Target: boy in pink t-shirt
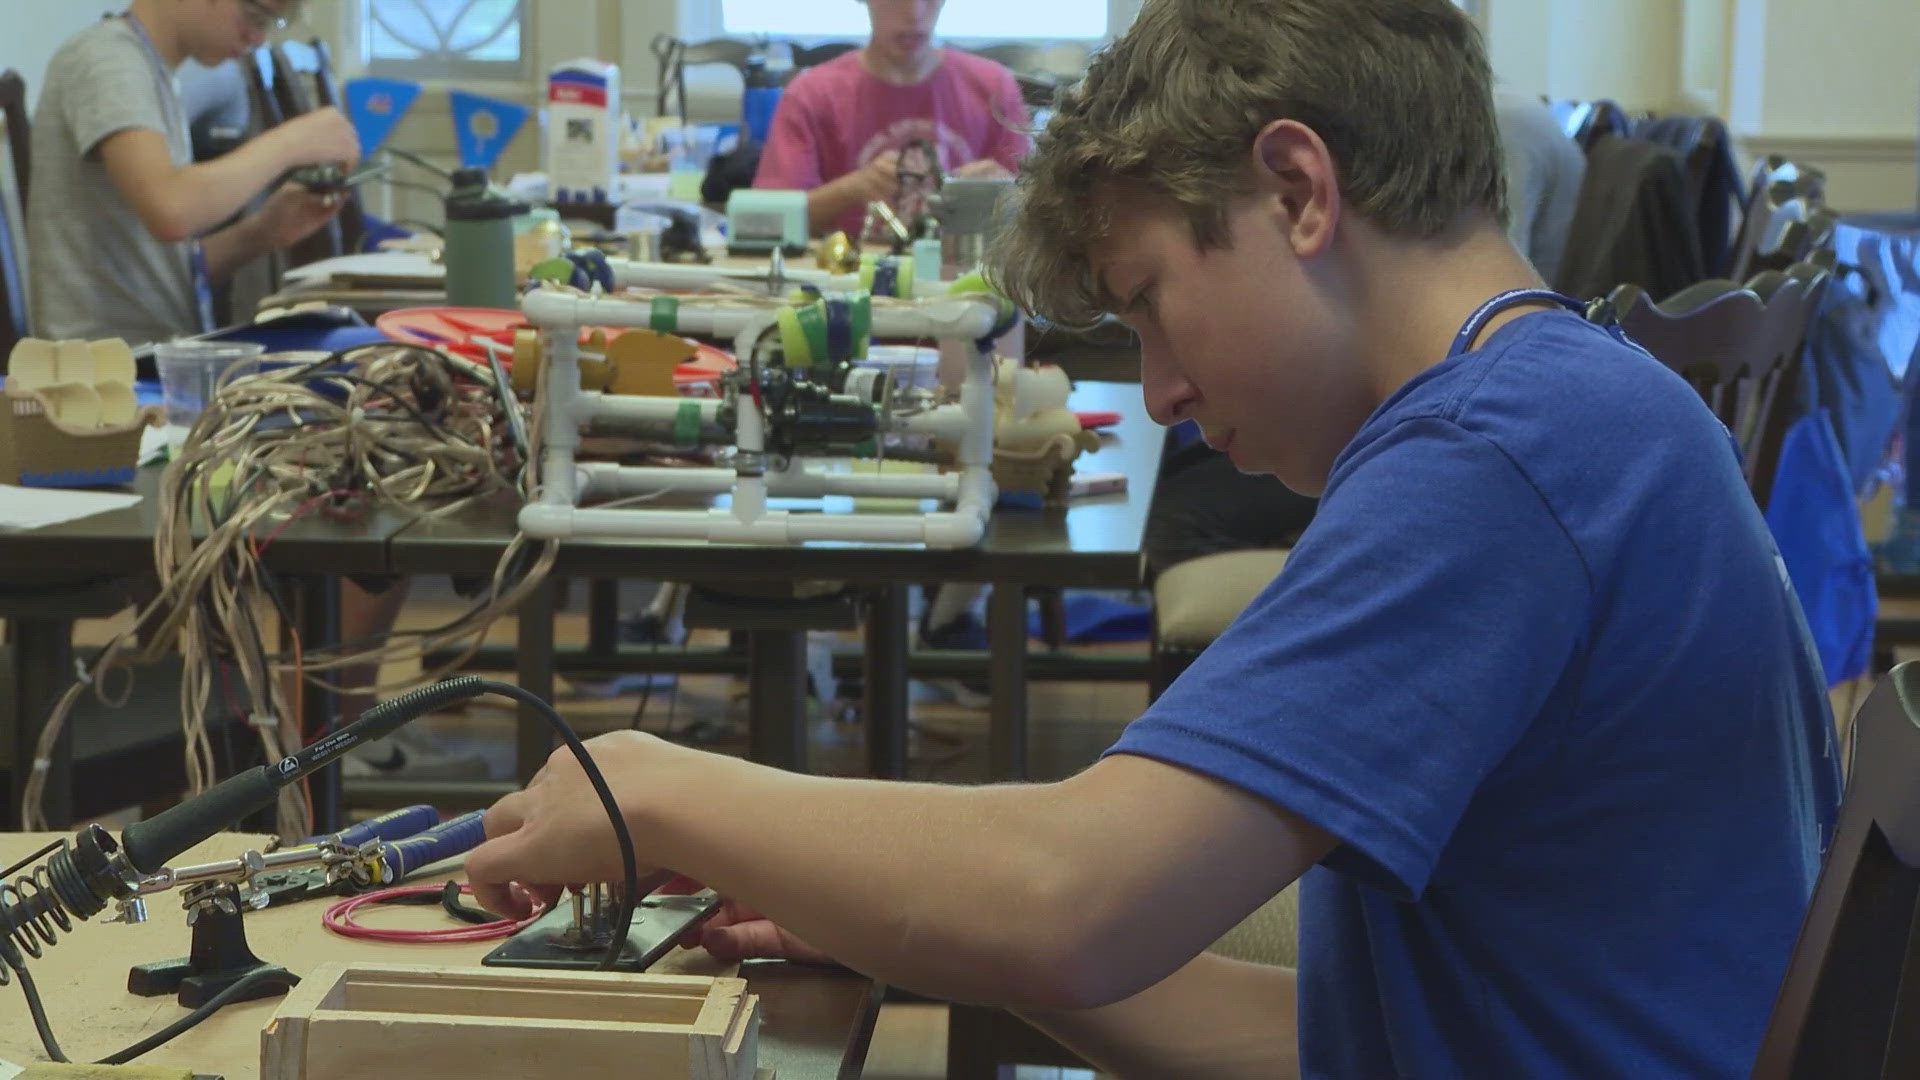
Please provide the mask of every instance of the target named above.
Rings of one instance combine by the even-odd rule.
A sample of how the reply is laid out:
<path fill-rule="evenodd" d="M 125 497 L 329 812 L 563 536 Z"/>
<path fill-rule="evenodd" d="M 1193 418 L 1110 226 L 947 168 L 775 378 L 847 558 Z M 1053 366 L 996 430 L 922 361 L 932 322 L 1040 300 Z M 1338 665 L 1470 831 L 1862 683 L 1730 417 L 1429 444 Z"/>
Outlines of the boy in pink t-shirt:
<path fill-rule="evenodd" d="M 838 228 L 857 236 L 869 201 L 893 201 L 899 188 L 901 153 L 917 143 L 936 148 L 943 173 L 960 176 L 1010 175 L 1030 148 L 1029 117 L 1012 74 L 995 62 L 934 44 L 933 34 L 944 0 L 868 0 L 872 33 L 867 46 L 801 73 L 783 94 L 754 180 L 757 188 L 808 191 L 810 227 L 818 235 Z"/>

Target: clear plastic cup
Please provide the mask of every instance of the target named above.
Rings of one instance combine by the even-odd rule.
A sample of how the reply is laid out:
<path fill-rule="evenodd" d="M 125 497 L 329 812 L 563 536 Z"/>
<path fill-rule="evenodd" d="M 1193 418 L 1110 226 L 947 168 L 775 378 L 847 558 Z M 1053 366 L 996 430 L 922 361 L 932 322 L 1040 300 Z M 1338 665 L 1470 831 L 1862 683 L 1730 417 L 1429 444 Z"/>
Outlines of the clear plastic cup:
<path fill-rule="evenodd" d="M 239 342 L 177 341 L 155 346 L 155 359 L 162 385 L 163 399 L 169 425 L 191 427 L 204 410 L 221 374 L 237 362 L 257 357 L 265 351 L 260 343 Z"/>

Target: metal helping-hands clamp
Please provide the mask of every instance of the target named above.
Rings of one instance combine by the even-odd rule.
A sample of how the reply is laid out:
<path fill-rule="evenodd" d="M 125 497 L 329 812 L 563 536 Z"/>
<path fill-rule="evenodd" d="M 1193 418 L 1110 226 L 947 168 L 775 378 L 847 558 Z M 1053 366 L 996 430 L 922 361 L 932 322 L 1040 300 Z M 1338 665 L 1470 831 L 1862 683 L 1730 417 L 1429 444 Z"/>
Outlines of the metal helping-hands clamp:
<path fill-rule="evenodd" d="M 147 820 L 126 827 L 119 843 L 101 826 L 89 824 L 32 871 L 11 881 L 0 881 L 0 986 L 26 971 L 26 958 L 37 958 L 78 920 L 93 918 L 111 903 L 118 905 L 118 920 L 137 921 L 144 916 L 144 897 L 162 888 L 182 887 L 200 940 L 200 922 L 232 919 L 234 929 L 219 947 L 231 951 L 235 937 L 244 950 L 244 936 L 238 929 L 239 913 L 251 904 L 238 887 L 263 871 L 299 862 L 338 866 L 348 875 L 363 857 L 359 849 L 326 844 L 267 855 L 251 852 L 235 860 L 170 870 L 169 861 L 248 815 L 274 804 L 280 790 L 333 763 L 358 745 L 384 737 L 411 720 L 438 707 L 482 693 L 490 684 L 467 676 L 437 684 L 371 707 L 361 720 L 273 764 L 251 768 Z M 206 964 L 246 959 L 233 953 L 206 957 Z"/>
<path fill-rule="evenodd" d="M 281 789 L 330 764 L 360 744 L 386 736 L 406 722 L 442 706 L 486 693 L 507 697 L 539 712 L 578 760 L 612 826 L 622 865 L 622 885 L 606 953 L 594 966 L 609 970 L 621 961 L 638 898 L 670 876 L 661 871 L 642 882 L 633 842 L 612 790 L 579 737 L 546 700 L 515 685 L 463 675 L 373 706 L 359 721 L 274 764 L 250 769 L 171 809 L 125 830 L 119 843 L 97 825 L 82 829 L 71 842 L 54 844 L 5 872 L 9 874 L 46 854 L 45 862 L 13 881 L 0 881 L 0 986 L 18 976 L 37 1033 L 50 1059 L 66 1063 L 26 963 L 71 930 L 74 917 L 91 918 L 113 901 L 121 904 L 119 918 L 130 921 L 145 915 L 138 898 L 159 888 L 185 886 L 183 897 L 195 929 L 195 955 L 186 959 L 189 970 L 223 974 L 236 967 L 247 972 L 172 1024 L 98 1062 L 117 1065 L 140 1056 L 196 1025 L 233 1000 L 285 991 L 294 981 L 252 955 L 239 926 L 240 914 L 263 894 L 257 879 L 291 865 L 337 867 L 343 881 L 352 879 L 370 857 L 404 877 L 404 867 L 431 862 L 438 844 L 459 844 L 481 826 L 473 814 L 440 827 L 441 838 L 410 837 L 369 848 L 325 836 L 299 850 L 266 854 L 251 851 L 234 860 L 169 870 L 167 862 L 220 830 L 275 802 Z"/>
<path fill-rule="evenodd" d="M 129 970 L 128 991 L 141 997 L 175 993 L 181 1006 L 195 1008 L 239 981 L 262 971 L 269 972 L 232 1000 L 244 1000 L 281 994 L 300 980 L 289 971 L 260 959 L 249 947 L 243 920 L 244 912 L 266 907 L 270 894 L 254 884 L 267 873 L 305 867 L 321 867 L 328 881 L 367 886 L 384 876 L 380 840 L 370 840 L 356 848 L 324 839 L 320 844 L 264 854 L 251 849 L 232 859 L 178 868 L 164 868 L 140 881 L 135 895 L 119 900 L 119 921 L 138 922 L 146 919 L 145 897 L 178 887 L 193 937 L 188 957 L 135 965 Z"/>

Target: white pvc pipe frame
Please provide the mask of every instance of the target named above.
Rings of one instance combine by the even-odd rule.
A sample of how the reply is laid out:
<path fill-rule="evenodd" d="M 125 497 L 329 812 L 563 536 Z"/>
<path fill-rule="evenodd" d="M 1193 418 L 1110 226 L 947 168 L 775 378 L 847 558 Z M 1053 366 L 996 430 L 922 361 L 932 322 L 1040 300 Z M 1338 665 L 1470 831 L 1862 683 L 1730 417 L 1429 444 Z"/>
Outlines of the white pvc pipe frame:
<path fill-rule="evenodd" d="M 608 262 L 616 288 L 636 286 L 679 292 L 709 290 L 719 286 L 747 287 L 775 294 L 781 289 L 804 285 L 832 291 L 854 291 L 862 288 L 858 274 L 836 274 L 819 269 L 790 265 L 783 260 L 777 271 L 771 264 L 764 270 L 691 264 L 644 262 L 610 258 Z M 910 276 L 900 280 L 910 294 L 922 283 Z M 933 287 L 944 291 L 945 282 Z"/>
<path fill-rule="evenodd" d="M 541 289 L 523 298 L 522 313 L 542 332 L 543 366 L 538 407 L 543 410 L 540 498 L 519 513 L 520 530 L 537 539 L 604 538 L 697 539 L 726 543 L 789 545 L 818 541 L 920 544 L 935 548 L 969 547 L 980 541 L 996 493 L 990 476 L 993 424 L 993 354 L 978 345 L 994 331 L 998 313 L 991 301 L 960 297 L 874 307 L 871 329 L 876 336 L 963 341 L 970 360 L 958 403 L 895 421 L 889 430 L 957 440 L 959 473 L 934 476 L 827 473 L 808 469 L 796 461 L 786 470 L 748 477 L 723 469 L 637 468 L 575 462 L 581 430 L 598 419 L 670 424 L 688 403 L 698 408 L 703 424 L 716 420 L 721 400 L 608 395 L 579 389 L 577 330 L 580 326 L 651 327 L 652 311 L 648 304 Z M 742 364 L 764 332 L 777 324 L 766 306 L 683 296 L 678 305 L 676 332 L 709 336 L 732 335 Z M 795 514 L 766 508 L 768 497 L 816 497 L 830 495 L 938 498 L 953 509 L 924 513 Z M 732 493 L 728 509 L 583 508 L 581 497 L 633 495 L 665 490 L 704 494 Z M 750 397 L 736 401 L 736 446 L 744 454 L 764 453 L 765 419 Z"/>

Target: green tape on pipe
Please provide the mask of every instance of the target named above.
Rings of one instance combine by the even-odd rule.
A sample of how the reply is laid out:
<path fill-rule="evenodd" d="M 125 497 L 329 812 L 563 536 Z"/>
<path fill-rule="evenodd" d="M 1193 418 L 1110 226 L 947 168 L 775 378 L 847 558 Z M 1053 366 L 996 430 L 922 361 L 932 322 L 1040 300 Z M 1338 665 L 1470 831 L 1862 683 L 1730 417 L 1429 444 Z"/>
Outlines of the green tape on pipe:
<path fill-rule="evenodd" d="M 809 367 L 814 361 L 806 333 L 801 326 L 797 310 L 790 307 L 782 307 L 775 311 L 776 322 L 780 333 L 785 365 L 789 367 Z M 751 358 L 737 358 L 742 363 L 749 363 Z"/>
<path fill-rule="evenodd" d="M 830 360 L 824 306 L 820 303 L 813 303 L 795 310 L 796 319 L 806 339 L 809 358 L 806 363 L 796 364 L 791 354 L 786 358 L 789 367 L 804 367 L 816 362 L 824 362 Z"/>
<path fill-rule="evenodd" d="M 678 332 L 678 316 L 679 300 L 675 296 L 661 295 L 651 298 L 650 328 L 657 332 L 673 334 Z"/>
<path fill-rule="evenodd" d="M 681 402 L 676 413 L 673 428 L 673 437 L 676 445 L 690 447 L 698 444 L 701 427 L 701 409 L 697 402 L 689 400 Z"/>

